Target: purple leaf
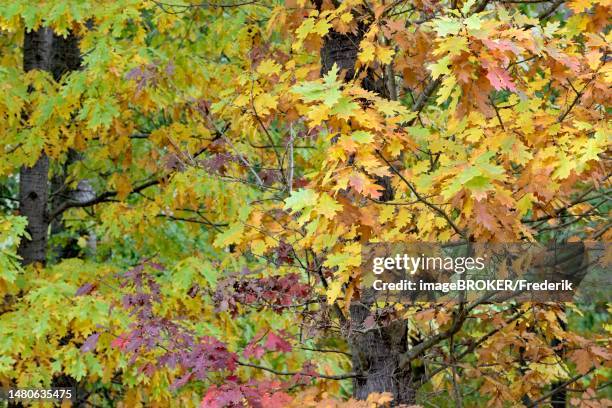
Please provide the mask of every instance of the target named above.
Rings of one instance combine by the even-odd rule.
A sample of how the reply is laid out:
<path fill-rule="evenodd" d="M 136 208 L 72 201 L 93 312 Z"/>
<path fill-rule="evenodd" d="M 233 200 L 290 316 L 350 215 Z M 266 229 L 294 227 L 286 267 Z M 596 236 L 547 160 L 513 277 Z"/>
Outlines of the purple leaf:
<path fill-rule="evenodd" d="M 80 348 L 81 352 L 84 353 L 94 350 L 97 344 L 99 337 L 101 333 L 98 332 L 91 335 L 90 335 Z"/>
<path fill-rule="evenodd" d="M 170 389 L 175 390 L 176 390 L 186 384 L 192 377 L 192 373 L 187 373 L 180 378 L 176 380 L 170 385 Z"/>
<path fill-rule="evenodd" d="M 90 294 L 96 287 L 96 285 L 91 283 L 86 283 L 79 288 L 78 288 L 75 294 L 75 296 L 81 296 Z"/>

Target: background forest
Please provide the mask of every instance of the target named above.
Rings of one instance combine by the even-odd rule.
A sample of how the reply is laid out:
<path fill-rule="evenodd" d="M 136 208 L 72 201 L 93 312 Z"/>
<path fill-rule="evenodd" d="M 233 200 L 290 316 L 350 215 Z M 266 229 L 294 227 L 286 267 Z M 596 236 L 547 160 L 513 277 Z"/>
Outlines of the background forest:
<path fill-rule="evenodd" d="M 610 238 L 610 0 L 167 0 L 0 0 L 0 387 L 78 387 L 77 407 L 366 407 L 406 405 L 429 407 L 611 407 L 610 342 L 612 327 L 609 302 L 488 303 L 486 298 L 452 303 L 391 304 L 373 301 L 362 289 L 362 247 L 377 242 L 440 242 L 460 245 L 475 242 L 607 242 Z"/>

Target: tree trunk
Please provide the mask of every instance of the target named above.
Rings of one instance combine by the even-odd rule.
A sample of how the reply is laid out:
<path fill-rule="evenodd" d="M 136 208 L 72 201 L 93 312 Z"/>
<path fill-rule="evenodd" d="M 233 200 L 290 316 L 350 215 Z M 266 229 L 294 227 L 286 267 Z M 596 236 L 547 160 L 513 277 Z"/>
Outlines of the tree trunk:
<path fill-rule="evenodd" d="M 31 238 L 22 240 L 18 251 L 23 260 L 24 266 L 38 261 L 43 264 L 46 262 L 47 237 L 49 226 L 47 208 L 49 195 L 48 188 L 49 160 L 44 151 L 32 167 L 22 167 L 20 171 L 19 188 L 19 213 L 28 219 L 27 231 Z M 80 61 L 78 42 L 74 36 L 70 35 L 65 38 L 55 35 L 51 28 L 40 28 L 35 31 L 25 31 L 23 55 L 23 65 L 25 72 L 36 69 L 50 72 L 55 80 L 59 80 L 65 72 L 78 68 Z"/>
<path fill-rule="evenodd" d="M 20 171 L 19 188 L 19 213 L 28 219 L 27 231 L 31 238 L 22 240 L 19 249 L 19 253 L 25 265 L 35 262 L 46 263 L 46 250 L 48 223 L 47 219 L 48 177 L 49 162 L 47 157 L 43 152 L 33 167 L 22 167 Z M 24 43 L 24 58 L 23 63 L 25 72 L 35 69 L 50 70 L 51 64 L 51 55 L 53 40 L 53 34 L 51 30 L 46 28 L 42 28 L 36 31 L 26 32 Z"/>
<path fill-rule="evenodd" d="M 45 263 L 46 257 L 46 248 L 48 224 L 46 207 L 47 209 L 48 190 L 47 179 L 49 164 L 47 156 L 43 153 L 33 167 L 23 167 L 20 171 L 19 190 L 19 210 L 21 215 L 27 217 L 28 221 L 28 226 L 26 230 L 31 238 L 22 240 L 18 251 L 24 265 L 26 265 L 36 262 Z"/>
<path fill-rule="evenodd" d="M 364 327 L 364 322 L 370 315 L 371 296 L 364 292 L 359 301 L 353 301 L 349 309 L 350 326 L 348 340 L 352 355 L 353 371 L 364 373 L 364 377 L 356 378 L 353 382 L 353 397 L 364 401 L 371 393 L 390 392 L 394 397 L 393 405 L 414 404 L 416 396 L 416 391 L 413 385 L 413 380 L 416 375 L 409 369 L 400 369 L 400 355 L 406 352 L 408 347 L 407 326 L 405 320 L 398 320 L 386 326 L 369 329 Z M 361 26 L 356 34 L 342 34 L 332 31 L 326 37 L 320 53 L 321 59 L 321 75 L 325 74 L 336 64 L 341 71 L 345 72 L 344 81 L 351 80 L 355 75 L 355 64 L 361 40 L 366 29 Z M 386 96 L 384 81 L 368 71 L 362 82 L 363 88 Z M 388 177 L 382 177 L 376 182 L 385 188 L 381 201 L 393 200 L 394 193 Z"/>
<path fill-rule="evenodd" d="M 407 351 L 408 342 L 406 321 L 402 320 L 397 320 L 386 326 L 369 328 L 363 326 L 364 321 L 370 314 L 369 304 L 363 303 L 363 295 L 361 302 L 355 301 L 350 305 L 350 316 L 351 326 L 358 330 L 352 330 L 349 336 L 349 343 L 352 355 L 353 371 L 365 373 L 364 377 L 356 378 L 353 382 L 353 396 L 357 399 L 364 400 L 372 393 L 390 392 L 393 396 L 393 405 L 414 404 L 416 397 L 416 391 L 413 386 L 412 381 L 414 376 L 410 369 L 400 369 L 400 356 Z"/>

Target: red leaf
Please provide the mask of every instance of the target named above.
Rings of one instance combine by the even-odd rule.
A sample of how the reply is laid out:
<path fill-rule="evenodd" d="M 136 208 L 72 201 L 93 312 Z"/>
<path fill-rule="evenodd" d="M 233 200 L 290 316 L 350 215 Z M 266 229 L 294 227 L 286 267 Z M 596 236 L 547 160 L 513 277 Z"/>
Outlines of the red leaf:
<path fill-rule="evenodd" d="M 127 336 L 123 334 L 122 334 L 117 337 L 111 342 L 111 346 L 114 347 L 118 348 L 121 350 L 125 349 L 129 341 Z"/>
<path fill-rule="evenodd" d="M 357 191 L 360 193 L 362 192 L 364 187 L 365 181 L 363 177 L 363 176 L 358 173 L 354 173 L 350 176 L 349 181 L 349 185 L 353 187 Z"/>
<path fill-rule="evenodd" d="M 507 89 L 513 91 L 517 91 L 516 87 L 512 81 L 511 77 L 509 76 L 507 72 L 498 66 L 494 65 L 489 65 L 487 68 L 487 73 L 486 77 L 490 82 L 493 87 L 497 90 Z"/>
<path fill-rule="evenodd" d="M 292 348 L 291 344 L 277 335 L 272 332 L 270 332 L 265 343 L 264 347 L 269 350 L 274 351 L 278 351 L 291 352 Z"/>
<path fill-rule="evenodd" d="M 189 372 L 184 375 L 170 384 L 170 389 L 172 390 L 176 390 L 180 388 L 189 382 L 192 378 L 192 373 Z"/>
<path fill-rule="evenodd" d="M 520 50 L 512 41 L 500 39 L 496 40 L 483 39 L 482 41 L 485 46 L 491 50 L 510 51 L 519 56 Z"/>
<path fill-rule="evenodd" d="M 235 385 L 232 386 L 226 385 L 219 387 L 212 385 L 201 402 L 200 407 L 203 408 L 218 408 L 238 406 L 242 406 L 242 401 L 244 396 L 240 389 L 240 387 Z"/>
<path fill-rule="evenodd" d="M 243 353 L 244 357 L 247 358 L 255 357 L 255 358 L 259 359 L 264 355 L 265 351 L 265 349 L 261 346 L 257 344 L 248 344 Z"/>
<path fill-rule="evenodd" d="M 382 191 L 384 190 L 380 185 L 371 183 L 365 187 L 363 191 L 364 195 L 368 195 L 372 198 L 375 199 L 379 199 L 382 195 Z"/>
<path fill-rule="evenodd" d="M 261 399 L 261 406 L 268 408 L 283 408 L 289 405 L 292 399 L 287 393 L 280 391 L 274 393 L 270 395 L 266 394 Z"/>

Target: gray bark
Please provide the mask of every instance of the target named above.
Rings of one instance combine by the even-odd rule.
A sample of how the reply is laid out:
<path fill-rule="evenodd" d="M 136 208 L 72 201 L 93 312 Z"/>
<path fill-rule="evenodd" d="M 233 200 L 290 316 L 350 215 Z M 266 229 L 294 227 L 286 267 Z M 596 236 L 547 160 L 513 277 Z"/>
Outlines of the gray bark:
<path fill-rule="evenodd" d="M 414 374 L 409 367 L 404 369 L 400 367 L 400 356 L 407 352 L 408 340 L 406 322 L 402 319 L 393 321 L 387 325 L 371 327 L 364 327 L 364 321 L 370 314 L 370 302 L 365 301 L 364 295 L 360 301 L 353 301 L 350 307 L 350 325 L 358 330 L 352 330 L 349 336 L 349 342 L 352 358 L 353 371 L 365 373 L 363 377 L 356 378 L 353 382 L 353 396 L 357 399 L 364 400 L 372 393 L 390 392 L 393 396 L 393 405 L 414 404 L 416 397 L 416 391 L 413 385 Z"/>
<path fill-rule="evenodd" d="M 48 157 L 43 153 L 33 167 L 23 167 L 20 171 L 19 211 L 21 215 L 27 217 L 28 221 L 27 231 L 31 238 L 22 240 L 18 251 L 24 265 L 26 265 L 36 262 L 45 263 L 48 225 L 46 208 L 47 208 L 48 191 L 47 178 L 49 163 Z"/>

